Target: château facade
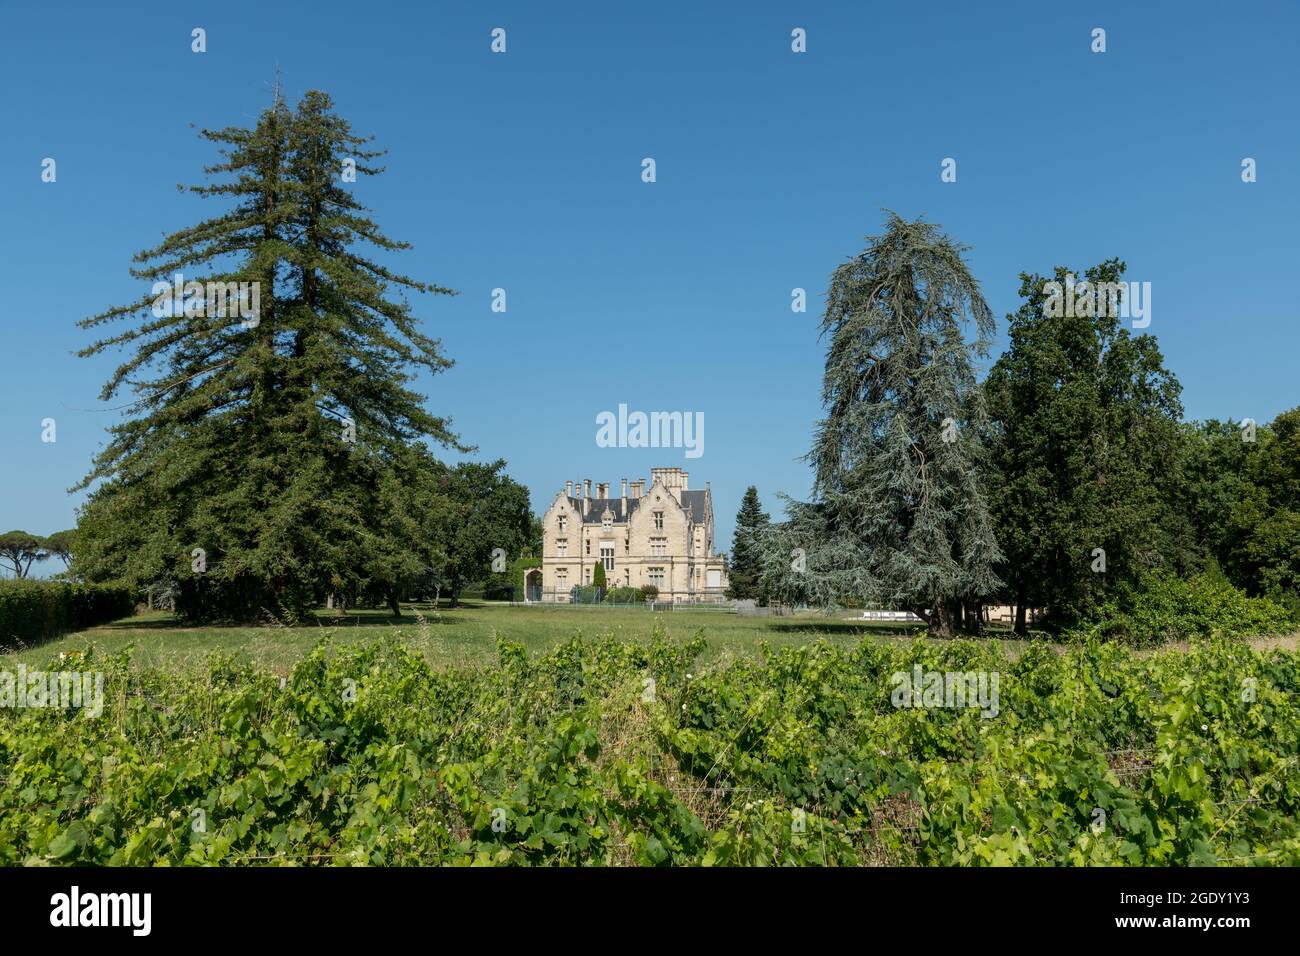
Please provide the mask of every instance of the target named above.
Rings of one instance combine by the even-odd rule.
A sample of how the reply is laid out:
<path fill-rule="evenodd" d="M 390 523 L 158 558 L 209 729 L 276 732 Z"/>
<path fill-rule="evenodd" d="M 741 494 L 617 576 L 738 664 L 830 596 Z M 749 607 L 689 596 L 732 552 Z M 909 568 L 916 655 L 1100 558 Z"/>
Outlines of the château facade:
<path fill-rule="evenodd" d="M 591 584 L 596 564 L 604 564 L 607 588 L 656 586 L 660 602 L 721 601 L 728 585 L 725 558 L 714 552 L 714 512 L 708 481 L 703 490 L 689 490 L 687 472 L 675 467 L 653 469 L 648 489 L 643 479 L 623 480 L 620 497 L 610 498 L 608 484 L 596 484 L 594 496 L 590 478 L 577 487 L 570 480 L 543 514 L 543 567 L 526 572 L 526 600 L 553 603 L 569 602 L 572 587 Z"/>

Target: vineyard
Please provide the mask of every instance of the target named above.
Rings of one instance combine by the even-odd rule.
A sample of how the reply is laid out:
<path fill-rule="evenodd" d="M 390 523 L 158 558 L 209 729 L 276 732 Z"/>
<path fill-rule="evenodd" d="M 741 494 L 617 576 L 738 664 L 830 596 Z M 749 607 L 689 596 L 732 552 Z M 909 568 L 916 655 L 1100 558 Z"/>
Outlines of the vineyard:
<path fill-rule="evenodd" d="M 323 640 L 283 678 L 246 659 L 216 654 L 195 674 L 134 666 L 127 650 L 109 657 L 53 658 L 46 670 L 103 671 L 102 714 L 49 706 L 0 709 L 0 864 L 397 865 L 1300 865 L 1300 655 L 1220 638 L 1146 655 L 1111 644 L 1031 645 L 1014 659 L 993 642 L 901 642 L 766 648 L 759 659 L 699 664 L 706 641 L 672 642 L 659 635 L 645 644 L 576 638 L 534 660 L 517 644 L 502 642 L 491 666 L 437 670 L 394 637 L 354 646 Z M 970 706 L 896 706 L 897 674 L 996 674 L 996 713 Z"/>

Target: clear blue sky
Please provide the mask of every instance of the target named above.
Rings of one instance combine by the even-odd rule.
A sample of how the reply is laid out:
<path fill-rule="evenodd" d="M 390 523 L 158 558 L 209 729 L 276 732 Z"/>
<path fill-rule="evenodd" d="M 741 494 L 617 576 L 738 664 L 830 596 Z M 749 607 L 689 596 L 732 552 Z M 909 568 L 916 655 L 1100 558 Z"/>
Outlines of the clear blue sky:
<path fill-rule="evenodd" d="M 1153 333 L 1182 384 L 1187 416 L 1267 420 L 1299 402 L 1300 320 L 1296 303 L 1299 142 L 1296 106 L 1300 20 L 1295 3 L 730 3 L 401 3 L 7 4 L 3 14 L 0 262 L 5 280 L 0 417 L 0 527 L 47 533 L 73 525 L 78 497 L 65 492 L 84 474 L 111 418 L 95 397 L 119 358 L 78 359 L 71 353 L 91 340 L 74 322 L 145 291 L 127 272 L 132 253 L 220 207 L 176 192 L 215 156 L 190 127 L 247 124 L 269 103 L 277 63 L 289 97 L 324 88 L 355 127 L 390 149 L 387 174 L 354 187 L 389 234 L 415 245 L 392 263 L 462 295 L 417 300 L 417 311 L 457 365 L 425 383 L 431 411 L 449 415 L 482 457 L 504 457 L 540 512 L 567 478 L 617 482 L 661 464 L 687 467 L 694 487 L 711 480 L 724 550 L 744 486 L 755 483 L 772 511 L 776 492 L 807 494 L 809 431 L 818 414 L 823 351 L 815 332 L 828 274 L 880 227 L 884 207 L 937 222 L 962 243 L 1000 323 L 1016 307 L 1017 273 L 1123 257 L 1131 279 L 1153 283 Z M 703 411 L 706 453 L 597 448 L 595 415 L 624 401 L 633 409 Z M 808 289 L 809 312 L 791 313 L 790 290 Z M 492 28 L 507 29 L 507 54 L 488 51 Z M 507 289 L 508 313 L 489 311 L 492 288 Z M 808 53 L 791 53 L 790 30 L 807 29 Z M 58 183 L 40 182 L 41 159 L 57 159 Z M 958 182 L 940 182 L 942 158 L 958 160 Z M 207 30 L 208 53 L 190 52 L 192 28 Z M 1107 29 L 1107 53 L 1090 52 L 1092 28 Z M 1240 162 L 1257 159 L 1258 183 L 1241 183 Z M 57 419 L 57 443 L 41 443 L 41 419 Z M 641 183 L 641 159 L 656 159 L 658 182 Z"/>

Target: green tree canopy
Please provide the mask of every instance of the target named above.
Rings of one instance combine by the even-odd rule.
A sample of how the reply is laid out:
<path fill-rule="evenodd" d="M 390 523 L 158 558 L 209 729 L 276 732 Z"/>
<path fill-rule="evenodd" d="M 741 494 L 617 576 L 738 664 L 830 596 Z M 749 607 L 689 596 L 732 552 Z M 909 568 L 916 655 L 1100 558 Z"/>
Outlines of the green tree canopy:
<path fill-rule="evenodd" d="M 15 578 L 23 578 L 28 575 L 33 563 L 46 560 L 50 553 L 44 540 L 39 536 L 20 530 L 14 530 L 0 534 L 0 560 L 7 563 L 6 569 L 13 571 Z"/>
<path fill-rule="evenodd" d="M 736 599 L 762 600 L 764 595 L 760 582 L 762 571 L 762 540 L 770 525 L 770 518 L 762 509 L 756 486 L 751 485 L 746 490 L 737 514 L 730 559 L 728 564 L 729 596 Z"/>
<path fill-rule="evenodd" d="M 442 543 L 445 557 L 438 571 L 447 586 L 454 607 L 466 585 L 484 582 L 492 572 L 493 553 L 497 548 L 504 552 L 506 564 L 531 548 L 533 523 L 527 489 L 504 474 L 505 461 L 499 460 L 491 463 L 467 462 L 440 468 L 434 481 L 434 488 L 447 505 L 439 511 L 436 539 Z"/>
<path fill-rule="evenodd" d="M 447 420 L 430 414 L 410 384 L 416 371 L 435 373 L 449 367 L 437 341 L 422 333 L 404 294 L 450 292 L 396 272 L 366 249 L 385 255 L 407 247 L 383 235 L 340 174 L 346 168 L 365 178 L 383 171 L 372 162 L 380 155 L 335 112 L 327 94 L 312 91 L 292 110 L 277 98 L 252 127 L 203 131 L 223 157 L 206 170 L 215 180 L 191 191 L 228 204 L 212 218 L 173 233 L 135 257 L 134 277 L 156 283 L 149 296 L 82 321 L 86 329 L 134 319 L 129 326 L 83 349 L 84 356 L 119 348 L 130 352 L 100 393 L 108 401 L 128 386 L 136 396 L 82 485 L 98 482 L 81 516 L 77 569 L 91 580 L 121 578 L 142 584 L 169 578 L 178 582 L 178 610 L 193 616 L 255 617 L 264 608 L 309 606 L 339 584 L 355 587 L 370 576 L 378 524 L 392 534 L 393 477 L 419 439 L 460 448 Z M 206 283 L 246 282 L 259 291 L 256 315 L 233 314 Z M 180 306 L 156 301 L 176 273 L 201 285 Z M 381 573 L 396 577 L 402 569 L 386 566 Z"/>
<path fill-rule="evenodd" d="M 1087 614 L 1120 584 L 1136 582 L 1146 568 L 1185 569 L 1193 554 L 1191 526 L 1178 507 L 1182 486 L 1179 383 L 1166 368 L 1154 337 L 1124 329 L 1115 310 L 1082 308 L 1058 318 L 1047 314 L 1048 279 L 1040 275 L 1021 274 L 1022 306 L 1009 317 L 1009 347 L 990 372 L 985 388 L 993 420 L 993 471 L 989 494 L 1007 561 L 999 569 L 1008 584 L 1008 596 L 1020 607 L 1043 606 L 1067 621 Z M 1084 276 L 1092 284 L 1120 282 L 1125 265 L 1114 258 L 1088 270 Z M 1066 283 L 1069 271 L 1058 267 L 1053 281 Z"/>
<path fill-rule="evenodd" d="M 1253 593 L 1276 595 L 1294 610 L 1300 610 L 1300 411 L 1299 407 L 1279 414 L 1269 428 L 1260 428 L 1254 443 L 1248 445 L 1246 475 L 1248 480 L 1228 522 L 1225 567 L 1231 578 Z"/>
<path fill-rule="evenodd" d="M 822 395 L 826 410 L 808 457 L 814 468 L 813 502 L 789 502 L 789 519 L 766 536 L 764 583 L 784 599 L 828 605 L 850 600 L 912 610 L 927 619 L 933 633 L 951 634 L 961 601 L 992 593 L 1000 585 L 992 567 L 1001 557 L 980 483 L 986 415 L 973 364 L 974 356 L 986 354 L 993 317 L 957 246 L 930 223 L 906 221 L 890 213 L 885 233 L 871 239 L 867 250 L 834 270 L 821 331 L 829 340 Z M 968 344 L 963 330 L 973 324 L 975 339 Z"/>
<path fill-rule="evenodd" d="M 1184 490 L 1180 507 L 1191 523 L 1196 547 L 1203 560 L 1213 559 L 1221 568 L 1228 564 L 1228 551 L 1233 513 L 1246 496 L 1250 480 L 1248 473 L 1248 457 L 1253 445 L 1245 440 L 1245 433 L 1239 424 L 1229 421 L 1186 422 L 1181 426 Z M 1260 435 L 1267 430 L 1267 426 L 1260 426 Z M 1239 586 L 1245 586 L 1245 581 L 1234 581 Z"/>
<path fill-rule="evenodd" d="M 51 556 L 58 557 L 66 566 L 71 564 L 75 530 L 63 530 L 50 535 L 44 539 L 43 543 L 45 548 Z"/>

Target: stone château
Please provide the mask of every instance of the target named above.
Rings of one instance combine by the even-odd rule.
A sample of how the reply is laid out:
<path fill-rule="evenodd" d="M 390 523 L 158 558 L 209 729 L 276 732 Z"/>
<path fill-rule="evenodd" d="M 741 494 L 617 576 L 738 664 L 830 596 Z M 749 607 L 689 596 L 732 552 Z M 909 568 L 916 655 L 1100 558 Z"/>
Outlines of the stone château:
<path fill-rule="evenodd" d="M 728 582 L 724 556 L 714 552 L 714 515 L 711 491 L 707 481 L 703 490 L 689 490 L 688 472 L 676 467 L 654 468 L 648 489 L 643 479 L 622 480 L 621 495 L 610 498 L 608 484 L 596 484 L 593 495 L 592 481 L 567 482 L 543 515 L 543 558 L 541 568 L 526 572 L 526 600 L 553 603 L 570 602 L 573 586 L 591 584 L 596 563 L 604 564 L 607 588 L 655 586 L 660 602 L 723 601 Z"/>

